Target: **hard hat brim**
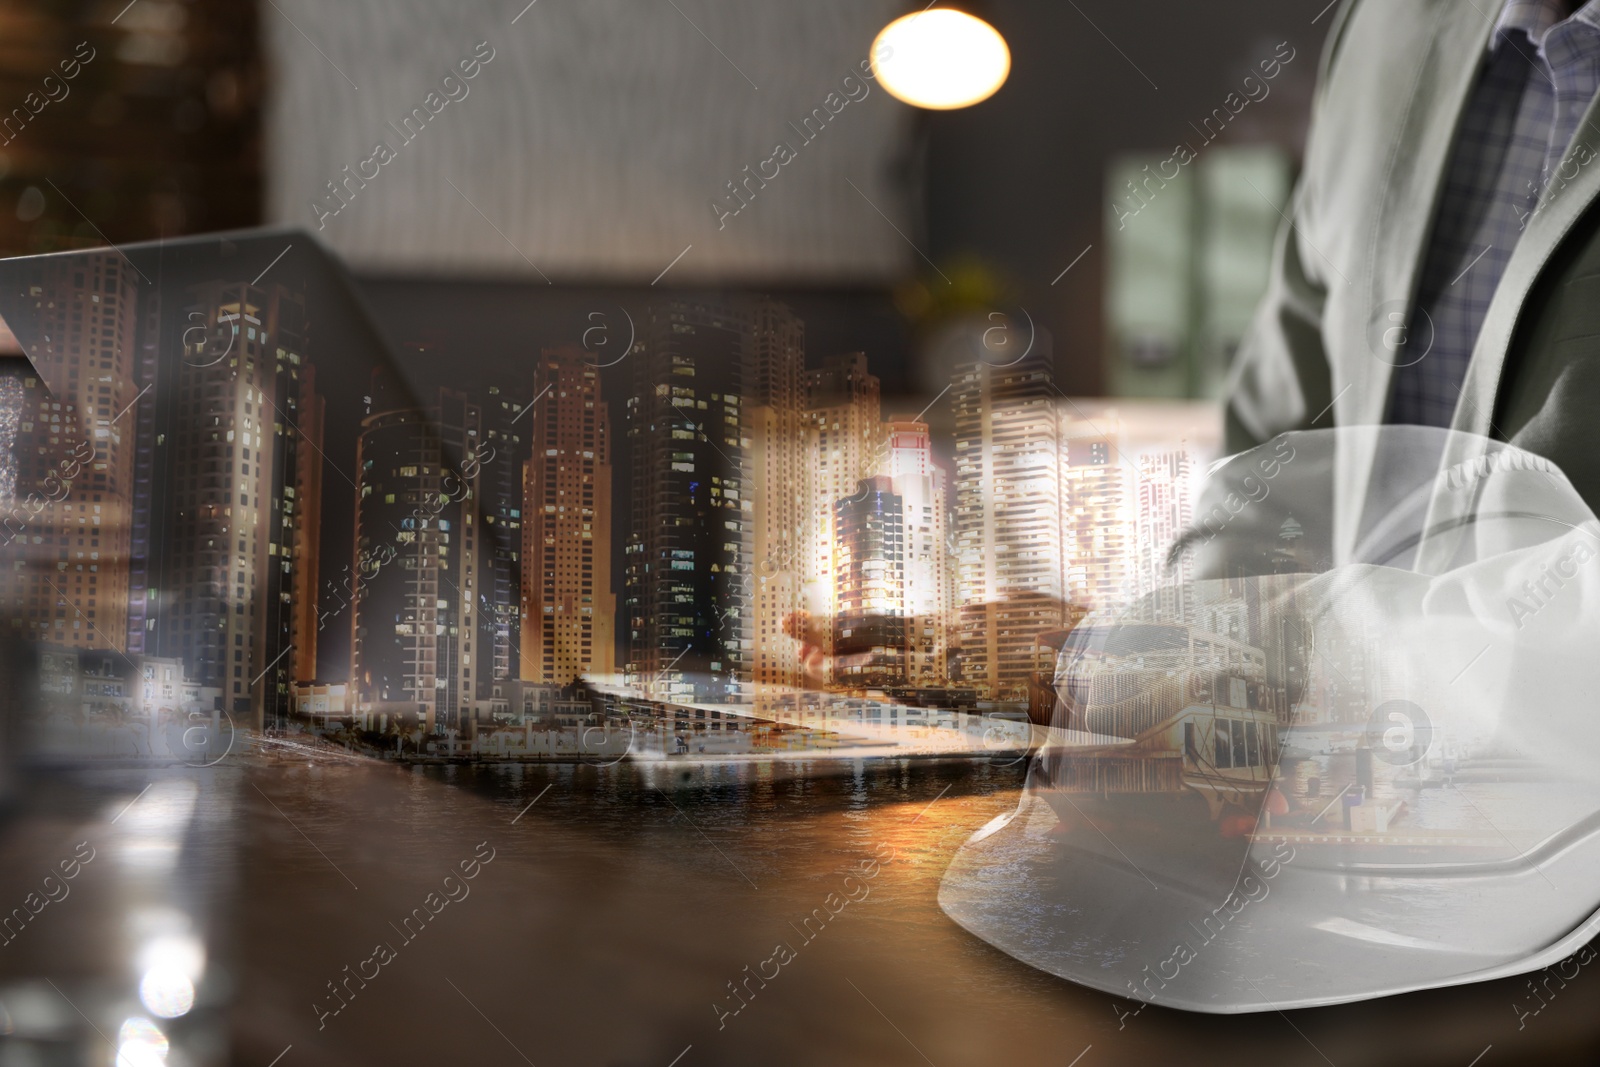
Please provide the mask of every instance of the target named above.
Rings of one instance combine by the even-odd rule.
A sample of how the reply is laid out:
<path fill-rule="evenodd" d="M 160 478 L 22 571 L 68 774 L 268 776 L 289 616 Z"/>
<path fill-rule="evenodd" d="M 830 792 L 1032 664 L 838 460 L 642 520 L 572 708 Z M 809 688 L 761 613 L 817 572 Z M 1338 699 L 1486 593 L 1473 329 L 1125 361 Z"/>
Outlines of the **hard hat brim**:
<path fill-rule="evenodd" d="M 1413 868 L 1369 875 L 1320 865 L 1314 857 L 1248 840 L 1215 847 L 1209 870 L 1187 858 L 1162 865 L 1107 819 L 1069 830 L 1040 792 L 1028 791 L 1017 809 L 977 831 L 955 855 L 940 887 L 939 903 L 948 916 L 972 934 L 1041 971 L 1118 996 L 1182 1010 L 1226 1014 L 1321 1006 L 1516 975 L 1558 963 L 1588 943 L 1600 928 L 1600 837 L 1592 830 L 1542 849 L 1526 861 L 1479 870 Z M 1240 875 L 1232 880 L 1216 873 L 1236 864 Z"/>

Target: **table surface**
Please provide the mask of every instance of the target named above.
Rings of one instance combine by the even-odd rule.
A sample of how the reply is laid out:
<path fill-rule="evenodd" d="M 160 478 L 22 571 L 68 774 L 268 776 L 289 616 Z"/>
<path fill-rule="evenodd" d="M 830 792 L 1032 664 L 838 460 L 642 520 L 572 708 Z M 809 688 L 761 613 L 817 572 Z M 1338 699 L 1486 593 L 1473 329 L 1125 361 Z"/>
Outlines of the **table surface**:
<path fill-rule="evenodd" d="M 1468 1064 L 1596 1062 L 1600 1033 L 1584 991 L 1586 972 L 1533 998 L 1525 977 L 1318 1010 L 1222 1017 L 1144 1007 L 1056 979 L 1015 961 L 953 925 L 937 907 L 938 882 L 953 852 L 975 828 L 1016 805 L 1022 769 L 995 761 L 816 761 L 792 764 L 661 764 L 401 767 L 378 764 L 234 759 L 211 769 L 109 769 L 33 776 L 0 831 L 0 904 L 18 904 L 81 841 L 97 849 L 62 899 L 43 908 L 0 952 L 0 1000 L 20 1022 L 0 1056 L 25 1044 L 50 1054 L 34 1062 L 110 1062 L 120 1018 L 138 1011 L 139 938 L 154 916 L 186 915 L 206 944 L 207 966 L 193 1013 L 166 1025 L 174 1064 L 560 1063 L 694 1067 L 707 1064 L 1147 1064 Z"/>

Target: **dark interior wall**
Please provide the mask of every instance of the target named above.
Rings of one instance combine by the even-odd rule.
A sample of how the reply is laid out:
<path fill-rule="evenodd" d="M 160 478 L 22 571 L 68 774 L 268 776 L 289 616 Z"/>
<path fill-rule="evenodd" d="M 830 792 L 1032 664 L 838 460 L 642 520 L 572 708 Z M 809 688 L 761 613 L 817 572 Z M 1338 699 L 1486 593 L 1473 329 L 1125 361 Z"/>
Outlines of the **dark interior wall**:
<path fill-rule="evenodd" d="M 1131 3 L 1112 0 L 993 0 L 978 11 L 1005 35 L 1014 56 L 1011 78 L 993 98 L 967 110 L 926 115 L 924 170 L 927 253 L 941 265 L 965 254 L 980 258 L 1010 282 L 1011 298 L 1052 331 L 1063 389 L 1087 396 L 1103 392 L 1105 233 L 1110 212 L 1103 178 L 1107 162 L 1120 152 L 1168 151 L 1231 92 L 1284 41 L 1295 51 L 1263 98 L 1247 107 L 1216 143 L 1276 142 L 1300 152 L 1322 40 L 1336 13 L 1321 0 L 1272 3 L 1262 0 Z M 1073 259 L 1091 244 L 1089 252 L 1056 284 L 1050 284 Z"/>
<path fill-rule="evenodd" d="M 1230 124 L 1219 143 L 1278 142 L 1299 150 L 1317 58 L 1334 13 L 1327 0 L 1116 3 L 1106 0 L 981 0 L 975 9 L 1005 34 L 1015 61 L 1009 81 L 991 101 L 954 113 L 916 113 L 920 211 L 907 236 L 941 268 L 971 255 L 1011 283 L 1006 307 L 1021 306 L 1052 332 L 1063 388 L 1086 396 L 1104 391 L 1105 165 L 1119 152 L 1169 150 L 1283 41 L 1295 52 L 1267 95 Z M 112 24 L 122 5 L 71 3 L 17 24 L 30 31 L 0 50 L 0 82 L 17 102 L 80 39 L 99 49 L 62 103 L 52 104 L 0 149 L 0 252 L 14 253 L 252 225 L 263 217 L 257 170 L 261 62 L 255 0 L 195 0 L 182 23 L 158 16 L 176 3 L 146 1 Z M 765 39 L 784 20 L 765 6 L 722 8 L 709 1 L 696 8 L 715 37 Z M 667 82 L 704 80 L 703 41 L 689 25 L 673 23 L 688 60 L 658 72 Z M 617 31 L 584 7 L 567 7 L 540 32 L 576 39 L 572 21 L 593 17 L 596 36 Z M 833 30 L 841 50 L 865 55 L 875 20 L 858 13 L 859 25 Z M 863 160 L 848 152 L 840 169 L 810 176 L 845 188 L 854 206 L 868 211 L 836 177 Z M 894 245 L 901 239 L 870 214 L 866 221 Z M 671 255 L 663 254 L 636 280 L 643 284 Z M 607 223 L 602 209 L 587 216 L 598 234 Z M 668 253 L 695 238 L 671 233 Z M 352 63 L 364 55 L 359 37 L 350 45 Z M 28 7 L 0 0 L 0 15 Z M 1088 252 L 1053 286 L 1052 281 L 1086 248 Z M 310 64 L 324 62 L 294 37 Z M 485 246 L 505 251 L 485 226 Z M 612 228 L 629 232 L 624 219 L 613 212 Z"/>
<path fill-rule="evenodd" d="M 0 255 L 16 255 L 242 228 L 261 221 L 260 102 L 264 75 L 255 0 L 142 0 L 134 5 L 83 0 L 0 0 Z"/>

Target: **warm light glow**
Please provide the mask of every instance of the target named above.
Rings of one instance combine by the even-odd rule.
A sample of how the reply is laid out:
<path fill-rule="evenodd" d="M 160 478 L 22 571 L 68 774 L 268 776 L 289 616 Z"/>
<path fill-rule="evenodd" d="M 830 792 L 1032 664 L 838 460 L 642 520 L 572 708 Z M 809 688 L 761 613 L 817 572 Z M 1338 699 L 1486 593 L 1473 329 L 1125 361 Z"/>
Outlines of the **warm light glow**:
<path fill-rule="evenodd" d="M 903 16 L 882 29 L 872 47 L 872 64 L 878 81 L 892 95 L 909 104 L 930 109 L 953 109 L 973 105 L 991 96 L 1006 80 L 1010 67 L 1010 52 L 1002 36 L 983 20 L 953 9 L 935 8 Z"/>

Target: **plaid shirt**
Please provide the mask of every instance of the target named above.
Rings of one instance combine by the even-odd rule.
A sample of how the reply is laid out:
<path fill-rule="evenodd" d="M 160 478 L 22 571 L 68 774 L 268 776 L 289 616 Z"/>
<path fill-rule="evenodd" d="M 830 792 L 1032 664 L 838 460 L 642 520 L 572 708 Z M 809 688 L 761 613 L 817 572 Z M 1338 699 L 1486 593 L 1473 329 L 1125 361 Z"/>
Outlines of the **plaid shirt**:
<path fill-rule="evenodd" d="M 1508 0 L 1496 25 L 1478 82 L 1462 116 L 1424 264 L 1409 330 L 1411 343 L 1426 345 L 1431 322 L 1432 343 L 1416 362 L 1396 369 L 1386 422 L 1449 426 L 1482 323 L 1518 238 L 1549 187 L 1553 196 L 1565 182 L 1557 170 L 1600 83 L 1600 0 L 1590 0 L 1568 18 L 1566 0 Z M 1600 151 L 1600 130 L 1589 129 L 1594 146 Z"/>

